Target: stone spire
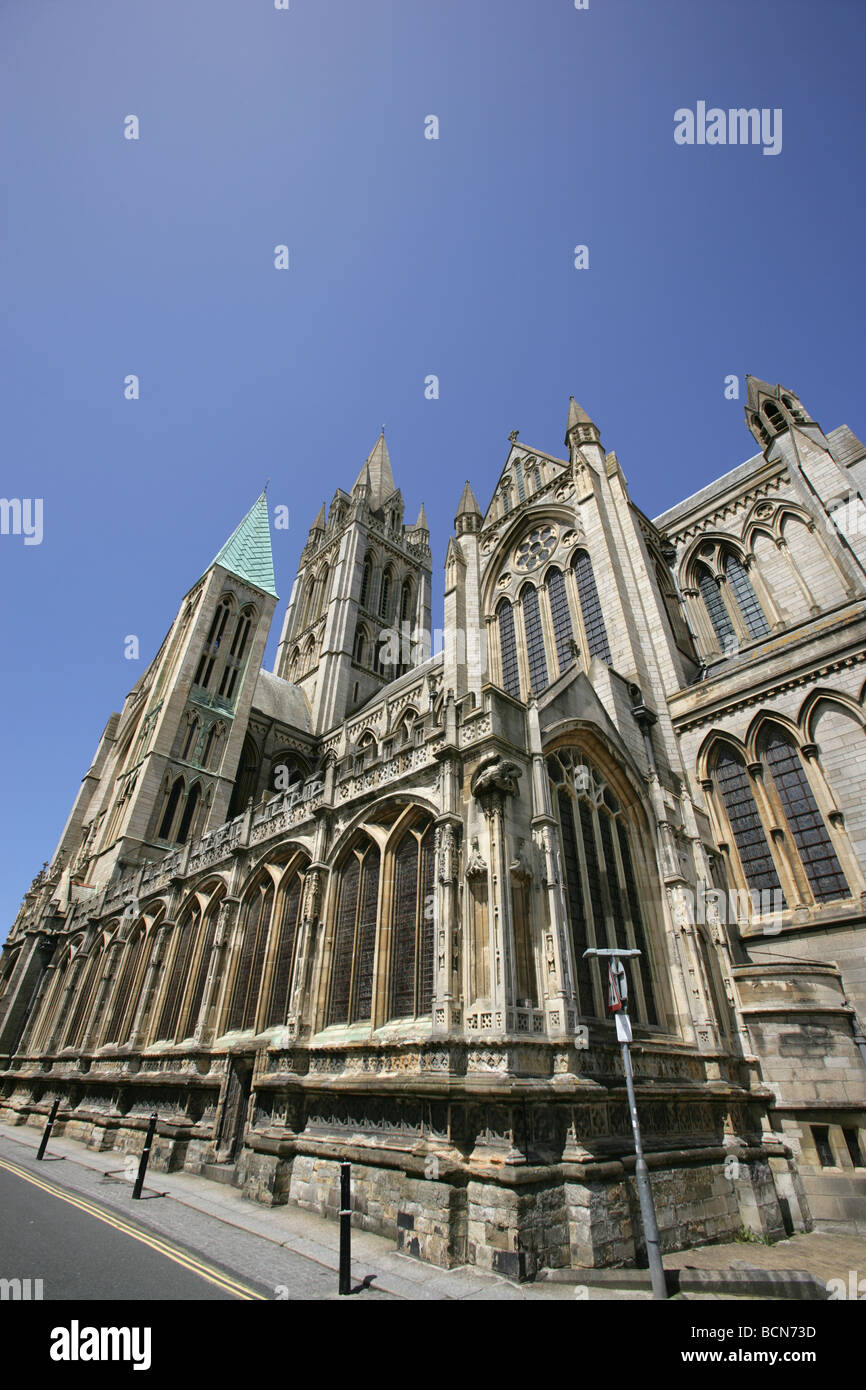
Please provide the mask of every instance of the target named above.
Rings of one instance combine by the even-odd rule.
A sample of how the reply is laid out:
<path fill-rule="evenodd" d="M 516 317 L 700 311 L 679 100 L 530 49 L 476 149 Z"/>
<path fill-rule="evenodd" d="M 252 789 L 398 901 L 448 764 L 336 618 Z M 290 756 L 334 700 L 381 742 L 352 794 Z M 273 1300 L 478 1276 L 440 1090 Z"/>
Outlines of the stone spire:
<path fill-rule="evenodd" d="M 379 436 L 356 480 L 355 486 L 364 482 L 366 473 L 369 486 L 368 501 L 371 509 L 376 510 L 395 492 L 396 488 L 392 471 L 390 458 L 385 438 L 383 426 Z"/>
<path fill-rule="evenodd" d="M 595 424 L 580 405 L 579 405 L 571 395 L 569 406 L 565 440 L 566 446 L 572 442 L 573 431 L 578 430 L 573 441 L 578 444 L 591 442 L 600 443 L 600 432 Z"/>
<path fill-rule="evenodd" d="M 276 598 L 275 582 L 266 492 L 264 490 L 207 568 L 217 565 Z"/>
<path fill-rule="evenodd" d="M 455 526 L 458 536 L 470 532 L 474 532 L 480 529 L 482 514 L 481 510 L 468 481 L 466 481 L 460 500 L 455 519 Z"/>

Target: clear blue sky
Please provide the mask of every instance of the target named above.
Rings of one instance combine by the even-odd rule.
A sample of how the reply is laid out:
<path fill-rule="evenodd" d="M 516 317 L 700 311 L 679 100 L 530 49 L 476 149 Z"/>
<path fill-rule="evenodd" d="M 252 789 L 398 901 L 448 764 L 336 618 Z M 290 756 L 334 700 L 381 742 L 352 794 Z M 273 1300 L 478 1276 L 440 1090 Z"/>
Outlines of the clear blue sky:
<path fill-rule="evenodd" d="M 11 922 L 25 887 L 52 850 L 103 727 L 158 647 L 182 598 L 263 486 L 291 509 L 293 528 L 273 535 L 280 604 L 268 664 L 306 530 L 321 501 L 352 482 L 383 421 L 410 521 L 425 499 L 437 578 L 464 478 L 486 503 L 515 427 L 524 441 L 560 455 L 569 393 L 587 407 L 623 464 L 634 498 L 652 516 L 755 452 L 738 402 L 724 399 L 724 376 L 749 372 L 794 387 L 822 426 L 863 430 L 864 5 L 861 0 L 591 0 L 587 12 L 564 0 L 294 0 L 281 12 L 268 0 L 7 0 L 0 16 L 2 134 L 3 496 L 45 499 L 42 545 L 0 535 L 3 800 L 0 936 Z M 783 152 L 765 157 L 759 147 L 677 147 L 673 111 L 697 104 L 783 109 Z M 123 659 L 125 635 L 140 637 L 141 662 Z M 123 400 L 126 374 L 140 376 L 141 399 Z M 273 269 L 276 244 L 290 246 L 290 270 Z M 589 245 L 589 270 L 572 268 L 575 244 Z M 440 376 L 440 400 L 424 400 L 424 377 Z M 139 116 L 140 140 L 123 139 L 124 117 Z M 440 140 L 424 139 L 424 117 L 439 117 Z"/>

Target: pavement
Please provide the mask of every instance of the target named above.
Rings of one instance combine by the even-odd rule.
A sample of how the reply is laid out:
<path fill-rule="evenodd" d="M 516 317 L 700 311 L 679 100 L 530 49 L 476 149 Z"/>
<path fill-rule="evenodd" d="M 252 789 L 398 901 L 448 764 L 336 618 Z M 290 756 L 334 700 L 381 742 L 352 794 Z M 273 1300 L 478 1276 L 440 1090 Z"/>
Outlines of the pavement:
<path fill-rule="evenodd" d="M 273 1299 L 336 1299 L 339 1262 L 339 1224 L 289 1204 L 271 1208 L 246 1200 L 236 1189 L 184 1172 L 149 1172 L 143 1200 L 131 1201 L 130 1167 L 124 1154 L 90 1151 L 81 1142 L 52 1137 L 43 1163 L 34 1161 L 41 1133 L 36 1127 L 0 1124 L 0 1160 L 54 1187 L 76 1194 L 76 1201 L 101 1207 L 150 1233 L 154 1241 L 174 1242 L 204 1261 L 244 1281 L 255 1297 Z M 580 1271 L 571 1271 L 568 1281 L 549 1280 L 520 1284 L 468 1265 L 447 1271 L 396 1251 L 390 1239 L 352 1228 L 352 1293 L 364 1299 L 496 1301 L 639 1300 L 651 1298 L 644 1270 L 630 1284 L 625 1270 L 613 1284 L 580 1284 Z M 842 1236 L 813 1231 L 769 1246 L 740 1242 L 702 1247 L 664 1256 L 666 1269 L 807 1271 L 821 1280 L 841 1279 L 852 1289 L 866 1272 L 866 1237 Z M 731 1295 L 706 1291 L 678 1295 L 690 1299 L 725 1299 Z M 214 1296 L 187 1292 L 174 1295 L 188 1298 Z M 784 1284 L 775 1296 L 785 1297 Z M 150 1297 L 173 1296 L 155 1292 Z"/>

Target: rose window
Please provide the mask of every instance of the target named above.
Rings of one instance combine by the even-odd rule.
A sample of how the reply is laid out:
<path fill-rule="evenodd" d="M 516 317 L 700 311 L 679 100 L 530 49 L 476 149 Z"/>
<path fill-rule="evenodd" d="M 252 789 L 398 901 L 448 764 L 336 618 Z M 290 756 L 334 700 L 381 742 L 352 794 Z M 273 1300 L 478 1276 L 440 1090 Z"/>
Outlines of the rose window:
<path fill-rule="evenodd" d="M 548 525 L 534 530 L 523 540 L 517 548 L 515 555 L 515 566 L 522 570 L 530 571 L 547 561 L 553 553 L 557 542 L 556 531 Z"/>

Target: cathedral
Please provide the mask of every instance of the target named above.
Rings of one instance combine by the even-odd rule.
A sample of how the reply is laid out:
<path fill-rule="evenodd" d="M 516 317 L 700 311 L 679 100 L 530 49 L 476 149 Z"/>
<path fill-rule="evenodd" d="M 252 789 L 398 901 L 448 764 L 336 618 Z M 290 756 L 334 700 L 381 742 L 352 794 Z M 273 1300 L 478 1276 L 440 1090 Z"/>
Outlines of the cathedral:
<path fill-rule="evenodd" d="M 39 1127 L 56 1098 L 59 1131 L 97 1150 L 139 1151 L 150 1114 L 159 1116 L 152 1163 L 233 1184 L 251 1199 L 337 1215 L 340 1160 L 351 1160 L 354 1223 L 443 1268 L 468 1263 L 524 1280 L 546 1268 L 621 1265 L 644 1260 L 629 1112 L 608 984 L 592 949 L 626 948 L 637 1102 L 664 1249 L 813 1229 L 866 1231 L 866 524 L 866 449 L 844 424 L 826 435 L 792 390 L 747 377 L 746 423 L 760 451 L 651 521 L 631 499 L 622 467 L 588 414 L 571 399 L 562 459 L 514 435 L 486 510 L 466 482 L 444 556 L 444 614 L 433 628 L 432 559 L 425 509 L 408 525 L 383 431 L 349 491 L 338 488 L 311 525 L 284 615 L 274 671 L 261 665 L 277 604 L 266 494 L 261 495 L 182 602 L 162 646 L 102 735 L 55 852 L 27 891 L 0 961 L 0 1119 Z"/>

